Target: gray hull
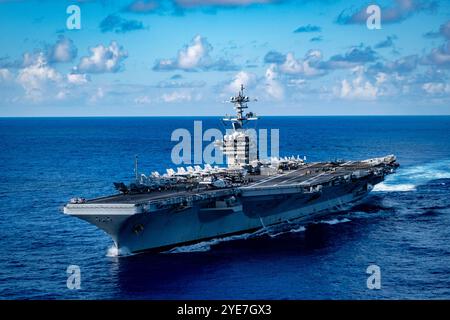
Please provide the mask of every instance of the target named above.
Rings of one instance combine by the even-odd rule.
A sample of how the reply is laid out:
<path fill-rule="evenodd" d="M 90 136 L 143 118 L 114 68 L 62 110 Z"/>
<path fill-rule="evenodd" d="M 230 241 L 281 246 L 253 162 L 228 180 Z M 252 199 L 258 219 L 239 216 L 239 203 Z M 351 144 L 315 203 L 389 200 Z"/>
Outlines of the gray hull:
<path fill-rule="evenodd" d="M 205 207 L 201 201 L 185 207 L 158 210 L 151 212 L 132 211 L 124 206 L 120 208 L 105 207 L 103 212 L 97 208 L 94 214 L 91 210 L 77 213 L 72 210 L 71 214 L 98 226 L 111 236 L 120 252 L 131 253 L 146 251 L 163 251 L 178 246 L 190 244 L 213 238 L 248 232 L 287 221 L 306 222 L 339 210 L 345 206 L 349 206 L 360 200 L 370 192 L 372 186 L 382 181 L 384 176 L 363 178 L 349 184 L 325 187 L 319 192 L 306 193 L 296 187 L 242 188 L 235 204 L 230 207 Z"/>

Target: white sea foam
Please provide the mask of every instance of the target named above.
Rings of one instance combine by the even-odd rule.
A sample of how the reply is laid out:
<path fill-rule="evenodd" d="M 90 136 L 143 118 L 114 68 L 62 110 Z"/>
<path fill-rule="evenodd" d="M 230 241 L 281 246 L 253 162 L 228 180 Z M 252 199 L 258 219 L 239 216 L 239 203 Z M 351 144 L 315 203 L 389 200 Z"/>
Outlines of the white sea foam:
<path fill-rule="evenodd" d="M 334 225 L 336 224 L 349 222 L 352 220 L 345 218 L 341 218 L 343 219 L 334 218 L 336 219 L 326 220 L 322 220 L 317 222 L 317 223 L 321 223 L 325 224 Z"/>
<path fill-rule="evenodd" d="M 375 192 L 406 192 L 415 191 L 417 186 L 423 185 L 432 180 L 450 178 L 450 160 L 444 160 L 404 168 L 400 167 L 395 174 L 388 176 L 384 182 L 375 186 L 373 190 Z"/>
<path fill-rule="evenodd" d="M 211 250 L 211 244 L 212 246 L 214 241 L 204 241 L 206 242 L 201 242 L 196 244 L 177 247 L 176 247 L 168 251 L 162 252 L 165 253 L 184 253 L 201 252 L 205 252 Z"/>
<path fill-rule="evenodd" d="M 205 241 L 190 245 L 176 247 L 163 253 L 182 253 L 201 252 L 205 252 L 210 250 L 212 246 L 216 245 L 220 243 L 225 242 L 236 240 L 241 240 L 246 239 L 255 234 L 259 232 L 258 230 L 254 233 L 248 233 L 226 237 L 221 238 L 217 238 Z"/>
<path fill-rule="evenodd" d="M 416 189 L 416 185 L 412 184 L 406 184 L 390 185 L 383 182 L 375 186 L 372 191 L 375 192 L 402 192 L 415 191 Z"/>
<path fill-rule="evenodd" d="M 291 230 L 272 233 L 279 227 L 268 227 L 260 229 L 252 233 L 247 233 L 239 235 L 235 235 L 221 238 L 216 238 L 211 240 L 205 241 L 190 245 L 176 247 L 163 253 L 182 253 L 203 252 L 210 251 L 211 247 L 220 243 L 232 241 L 237 240 L 245 240 L 251 238 L 258 237 L 264 235 L 268 235 L 271 237 L 276 237 L 283 234 L 290 233 L 296 233 L 306 231 L 306 227 L 300 226 L 299 227 L 290 229 Z"/>
<path fill-rule="evenodd" d="M 300 226 L 300 227 L 292 229 L 288 232 L 293 233 L 303 232 L 306 231 L 306 228 L 302 226 Z"/>
<path fill-rule="evenodd" d="M 128 248 L 124 247 L 123 247 L 119 249 L 114 245 L 112 245 L 112 246 L 108 248 L 106 255 L 108 257 L 119 257 L 132 255 L 132 254 Z"/>
<path fill-rule="evenodd" d="M 268 235 L 272 238 L 274 238 L 284 234 L 291 233 L 296 233 L 303 232 L 307 229 L 303 226 L 299 226 L 301 227 L 291 229 L 286 231 L 281 231 L 276 233 L 272 233 L 268 232 Z"/>

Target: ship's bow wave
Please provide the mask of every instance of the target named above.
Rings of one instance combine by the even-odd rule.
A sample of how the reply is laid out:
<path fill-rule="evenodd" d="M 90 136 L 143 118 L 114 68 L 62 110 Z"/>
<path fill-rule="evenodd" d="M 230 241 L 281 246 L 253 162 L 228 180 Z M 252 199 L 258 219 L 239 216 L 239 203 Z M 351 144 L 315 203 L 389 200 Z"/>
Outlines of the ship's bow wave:
<path fill-rule="evenodd" d="M 440 161 L 417 165 L 398 169 L 395 175 L 391 175 L 386 178 L 385 181 L 375 186 L 372 192 L 406 192 L 415 191 L 418 186 L 423 185 L 433 180 L 450 178 L 450 160 L 444 160 Z"/>

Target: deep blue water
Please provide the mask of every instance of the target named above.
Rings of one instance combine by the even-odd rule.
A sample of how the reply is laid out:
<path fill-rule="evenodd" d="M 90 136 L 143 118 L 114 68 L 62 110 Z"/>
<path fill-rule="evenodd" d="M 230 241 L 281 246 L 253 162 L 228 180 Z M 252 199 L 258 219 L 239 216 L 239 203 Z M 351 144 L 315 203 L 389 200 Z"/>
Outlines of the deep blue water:
<path fill-rule="evenodd" d="M 168 299 L 323 299 L 450 298 L 450 117 L 267 117 L 259 121 L 259 128 L 280 128 L 280 155 L 305 154 L 309 160 L 358 159 L 395 153 L 402 167 L 357 207 L 306 226 L 286 226 L 281 230 L 267 230 L 259 234 L 212 241 L 162 254 L 143 254 L 119 258 L 106 254 L 113 243 L 103 232 L 80 220 L 63 215 L 59 209 L 73 196 L 93 197 L 113 193 L 112 182 L 132 178 L 134 154 L 139 154 L 142 171 L 147 172 L 172 167 L 170 155 L 174 142 L 170 142 L 170 133 L 177 128 L 192 128 L 194 118 L 70 118 L 0 119 L 0 299 Z M 368 290 L 366 268 L 372 264 L 380 265 L 382 289 Z M 66 268 L 73 264 L 81 267 L 81 290 L 68 290 Z M 222 127 L 217 118 L 200 118 L 206 127 Z"/>

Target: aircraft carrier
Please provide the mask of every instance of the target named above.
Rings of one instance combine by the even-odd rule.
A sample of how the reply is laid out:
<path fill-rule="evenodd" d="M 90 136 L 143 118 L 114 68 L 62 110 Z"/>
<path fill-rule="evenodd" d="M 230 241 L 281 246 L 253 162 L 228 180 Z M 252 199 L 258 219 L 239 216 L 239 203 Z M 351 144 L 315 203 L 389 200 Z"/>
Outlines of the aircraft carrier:
<path fill-rule="evenodd" d="M 136 162 L 136 175 L 132 184 L 114 183 L 118 194 L 94 199 L 74 198 L 64 206 L 64 213 L 84 220 L 95 225 L 111 236 L 119 253 L 134 253 L 144 251 L 164 251 L 179 246 L 230 235 L 250 232 L 273 225 L 289 222 L 309 222 L 357 203 L 372 190 L 373 186 L 383 181 L 385 176 L 394 172 L 398 165 L 393 155 L 359 161 L 336 161 L 307 163 L 304 158 L 294 157 L 259 159 L 245 126 L 250 121 L 258 119 L 253 112 L 243 113 L 251 99 L 245 95 L 243 85 L 238 95 L 230 99 L 236 111 L 236 116 L 223 118 L 232 123 L 232 133 L 224 136 L 223 141 L 218 142 L 227 158 L 227 167 L 209 165 L 170 169 L 164 174 L 153 172 L 149 175 L 139 174 Z"/>

